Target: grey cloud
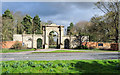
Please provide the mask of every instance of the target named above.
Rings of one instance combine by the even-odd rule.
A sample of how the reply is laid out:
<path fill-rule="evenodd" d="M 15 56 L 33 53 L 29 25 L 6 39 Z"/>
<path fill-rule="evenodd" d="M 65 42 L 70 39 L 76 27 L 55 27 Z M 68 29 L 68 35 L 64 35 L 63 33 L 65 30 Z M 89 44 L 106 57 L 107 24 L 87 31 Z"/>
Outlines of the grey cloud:
<path fill-rule="evenodd" d="M 5 6 L 5 7 L 14 9 L 14 11 L 23 11 L 23 13 L 26 13 L 34 15 L 32 13 L 41 15 L 42 16 L 46 16 L 55 15 L 63 13 L 63 14 L 71 12 L 73 12 L 75 8 L 78 8 L 80 10 L 87 10 L 93 7 L 93 3 L 91 2 L 32 2 L 34 3 L 26 2 L 22 2 L 24 3 L 20 2 L 14 3 L 13 1 L 12 3 L 6 2 L 8 3 L 4 3 L 3 6 Z M 27 3 L 27 7 L 26 5 Z M 4 10 L 4 7 L 3 8 Z M 26 10 L 23 10 L 24 9 Z"/>
<path fill-rule="evenodd" d="M 33 18 L 37 13 L 40 16 L 41 20 L 47 22 L 47 20 L 51 20 L 55 23 L 65 25 L 63 26 L 67 26 L 71 23 L 70 22 L 76 23 L 81 20 L 85 20 L 89 21 L 90 19 L 95 13 L 100 14 L 102 14 L 97 10 L 93 10 L 94 6 L 95 7 L 93 2 L 31 2 L 33 3 L 27 2 L 22 2 L 24 3 L 20 2 L 16 3 L 12 2 L 11 3 L 7 2 L 9 3 L 3 3 L 3 9 L 5 12 L 5 9 L 9 8 L 11 10 L 15 12 L 18 11 L 20 11 L 27 14 L 31 15 Z"/>

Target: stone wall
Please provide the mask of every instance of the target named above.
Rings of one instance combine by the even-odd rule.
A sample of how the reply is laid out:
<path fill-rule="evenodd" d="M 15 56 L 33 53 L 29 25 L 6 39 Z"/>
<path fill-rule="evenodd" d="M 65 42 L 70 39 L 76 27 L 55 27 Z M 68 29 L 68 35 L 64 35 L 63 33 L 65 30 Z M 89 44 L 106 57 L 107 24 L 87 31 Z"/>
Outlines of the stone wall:
<path fill-rule="evenodd" d="M 48 39 L 49 35 L 47 38 L 48 40 L 46 40 L 46 45 L 45 43 L 45 39 L 43 34 L 33 34 L 33 37 L 32 34 L 22 34 L 24 35 L 20 34 L 14 34 L 13 39 L 13 41 L 23 41 L 23 42 L 28 48 L 32 48 L 32 37 L 33 39 L 33 48 L 37 48 L 37 39 L 40 39 L 38 38 L 42 39 L 42 43 L 43 47 L 44 45 L 48 46 L 46 48 L 50 47 L 49 46 L 49 39 Z M 71 36 L 63 36 L 62 34 L 61 39 L 61 45 L 60 42 L 60 37 L 58 37 L 58 41 L 59 39 L 58 44 L 62 47 L 59 47 L 63 49 L 65 44 L 65 40 L 68 39 L 69 40 L 69 44 L 70 48 L 74 48 L 78 46 L 79 44 L 79 40 L 76 41 L 76 37 L 74 36 L 69 37 Z M 85 40 L 90 40 L 86 37 L 88 36 L 81 36 L 85 39 L 82 39 L 83 42 L 85 42 Z M 47 34 L 48 34 L 48 33 L 47 32 Z"/>
<path fill-rule="evenodd" d="M 70 48 L 74 48 L 77 47 L 78 43 L 76 40 L 76 37 L 74 36 L 64 36 L 64 26 L 54 24 L 48 25 L 42 26 L 43 32 L 43 34 L 32 34 L 34 35 L 30 34 L 14 34 L 13 37 L 13 41 L 22 41 L 28 48 L 32 48 L 32 43 L 33 45 L 33 48 L 37 48 L 37 39 L 40 39 L 38 38 L 42 39 L 42 42 L 43 48 L 47 49 L 48 47 L 49 49 L 49 35 L 51 31 L 55 31 L 58 35 L 57 34 L 58 40 L 58 47 L 60 48 L 64 48 L 64 43 L 65 39 L 68 39 L 70 44 L 69 43 Z M 87 38 L 89 41 L 89 37 L 87 36 L 82 36 L 82 41 L 85 41 Z M 33 39 L 33 43 L 32 42 Z"/>
<path fill-rule="evenodd" d="M 4 48 L 8 49 L 12 47 L 12 45 L 14 45 L 16 41 L 4 41 L 4 42 L 0 42 L 1 43 L 2 43 L 2 48 Z M 21 43 L 22 43 L 22 41 L 18 41 Z"/>
<path fill-rule="evenodd" d="M 84 45 L 85 47 L 85 44 L 88 48 L 92 47 L 90 48 L 97 48 L 102 49 L 102 48 L 106 49 L 110 49 L 111 47 L 111 43 L 107 43 L 99 42 L 83 42 L 82 45 Z M 102 45 L 99 45 L 100 44 Z"/>
<path fill-rule="evenodd" d="M 37 39 L 40 39 L 38 38 L 42 39 L 43 43 L 44 42 L 43 35 L 37 34 L 38 35 L 32 34 L 34 35 L 30 34 L 22 34 L 24 35 L 20 34 L 14 34 L 13 39 L 13 41 L 22 41 L 28 48 L 32 48 L 32 38 L 33 40 L 33 48 L 36 48 L 37 46 Z"/>

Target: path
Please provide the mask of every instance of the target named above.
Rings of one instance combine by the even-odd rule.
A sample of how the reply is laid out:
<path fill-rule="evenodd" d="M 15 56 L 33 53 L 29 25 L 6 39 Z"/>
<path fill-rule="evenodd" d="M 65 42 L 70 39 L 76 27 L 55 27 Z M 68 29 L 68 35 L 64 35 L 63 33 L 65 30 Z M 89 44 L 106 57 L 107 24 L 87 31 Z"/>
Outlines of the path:
<path fill-rule="evenodd" d="M 31 52 L 35 52 L 46 51 L 51 51 L 58 50 L 56 49 L 40 49 L 42 50 L 32 51 L 22 52 L 12 53 L 8 53 L 0 54 L 1 56 L 2 54 L 2 58 L 0 60 L 1 61 L 16 60 L 79 60 L 88 59 L 86 60 L 93 59 L 118 59 L 119 57 L 119 53 L 117 52 L 98 52 L 90 53 L 92 52 L 82 53 L 39 53 L 31 54 Z M 59 50 L 61 50 L 61 49 L 57 49 Z M 65 50 L 64 48 L 63 50 Z"/>

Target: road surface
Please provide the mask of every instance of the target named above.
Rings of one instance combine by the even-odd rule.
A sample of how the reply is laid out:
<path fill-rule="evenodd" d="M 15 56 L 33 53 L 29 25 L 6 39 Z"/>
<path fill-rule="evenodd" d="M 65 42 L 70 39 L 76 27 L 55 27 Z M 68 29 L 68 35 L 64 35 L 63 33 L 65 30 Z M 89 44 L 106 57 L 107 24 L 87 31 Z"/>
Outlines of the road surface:
<path fill-rule="evenodd" d="M 119 59 L 120 58 L 120 54 L 117 52 L 94 52 L 90 53 L 92 52 L 88 53 L 90 52 L 84 53 L 76 53 L 78 52 L 74 53 L 37 53 L 31 54 L 30 52 L 26 53 L 28 52 L 21 54 L 17 53 L 19 54 L 12 53 L 0 54 L 1 56 L 2 54 L 2 58 L 0 58 L 0 61 L 4 61 L 15 60 L 48 60 L 46 61 L 51 60 L 86 60 L 101 59 Z"/>

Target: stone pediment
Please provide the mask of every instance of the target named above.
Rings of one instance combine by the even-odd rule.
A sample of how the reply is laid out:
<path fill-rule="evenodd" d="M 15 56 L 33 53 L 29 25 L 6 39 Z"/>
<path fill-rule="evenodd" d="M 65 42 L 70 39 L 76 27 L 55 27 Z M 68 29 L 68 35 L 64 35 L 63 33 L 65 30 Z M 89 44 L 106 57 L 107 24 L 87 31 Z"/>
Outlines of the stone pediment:
<path fill-rule="evenodd" d="M 58 26 L 60 25 L 52 24 L 49 26 Z"/>
<path fill-rule="evenodd" d="M 44 25 L 42 26 L 53 27 L 58 27 L 60 26 L 65 27 L 61 25 L 51 24 L 49 25 Z"/>

